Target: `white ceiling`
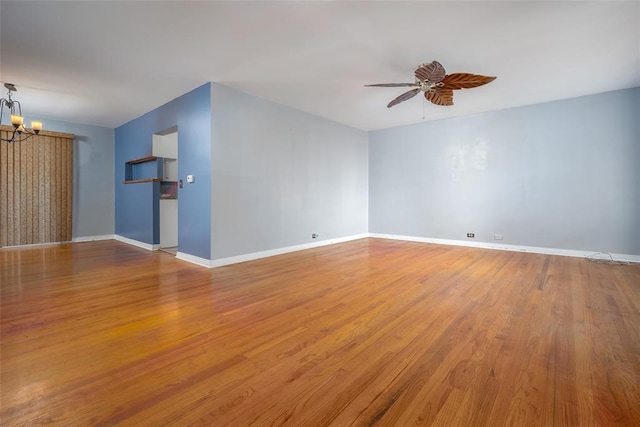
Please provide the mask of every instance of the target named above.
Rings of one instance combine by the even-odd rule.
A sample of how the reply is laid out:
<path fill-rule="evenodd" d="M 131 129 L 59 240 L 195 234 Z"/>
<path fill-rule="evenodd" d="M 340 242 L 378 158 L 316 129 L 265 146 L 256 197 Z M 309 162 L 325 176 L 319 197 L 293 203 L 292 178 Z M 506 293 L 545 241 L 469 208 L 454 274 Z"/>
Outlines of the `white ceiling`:
<path fill-rule="evenodd" d="M 155 1 L 15 2 L 2 0 L 0 5 L 1 25 L 0 80 L 16 84 L 25 119 L 47 118 L 114 128 L 207 82 L 217 82 L 266 99 L 367 131 L 419 122 L 432 120 L 640 86 L 640 2 L 513 1 L 429 2 L 308 2 L 177 2 Z M 454 92 L 454 107 L 434 106 L 417 97 L 387 110 L 386 104 L 402 92 L 404 88 L 365 88 L 364 84 L 413 81 L 413 70 L 422 62 L 441 61 L 448 73 L 463 72 L 498 76 L 494 82 L 482 87 Z"/>

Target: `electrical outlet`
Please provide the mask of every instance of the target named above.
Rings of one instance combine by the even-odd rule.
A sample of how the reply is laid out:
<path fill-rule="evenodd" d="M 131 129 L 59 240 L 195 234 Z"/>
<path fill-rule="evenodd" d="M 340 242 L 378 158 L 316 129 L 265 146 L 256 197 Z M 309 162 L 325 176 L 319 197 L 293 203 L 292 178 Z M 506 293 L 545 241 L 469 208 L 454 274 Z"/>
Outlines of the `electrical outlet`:
<path fill-rule="evenodd" d="M 499 234 L 494 234 L 494 239 L 497 240 L 503 240 L 503 235 Z"/>
<path fill-rule="evenodd" d="M 317 233 L 313 233 L 312 235 L 312 239 L 314 239 L 318 238 L 318 234 Z"/>
<path fill-rule="evenodd" d="M 467 238 L 475 238 L 475 233 L 468 233 L 466 234 Z"/>

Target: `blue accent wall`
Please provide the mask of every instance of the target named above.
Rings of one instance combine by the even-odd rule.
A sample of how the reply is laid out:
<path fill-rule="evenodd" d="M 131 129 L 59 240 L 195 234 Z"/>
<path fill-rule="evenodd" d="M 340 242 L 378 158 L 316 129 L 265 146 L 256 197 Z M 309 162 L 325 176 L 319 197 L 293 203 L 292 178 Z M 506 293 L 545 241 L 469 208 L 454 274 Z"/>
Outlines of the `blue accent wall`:
<path fill-rule="evenodd" d="M 211 258 L 211 95 L 210 82 L 182 96 L 177 98 L 154 110 L 115 129 L 115 234 L 149 244 L 159 244 L 159 208 L 158 183 L 123 184 L 125 177 L 125 161 L 150 156 L 152 152 L 152 135 L 176 126 L 178 130 L 178 175 L 184 182 L 184 187 L 178 191 L 178 251 L 206 259 Z M 189 173 L 197 178 L 193 184 L 186 183 L 186 177 Z"/>

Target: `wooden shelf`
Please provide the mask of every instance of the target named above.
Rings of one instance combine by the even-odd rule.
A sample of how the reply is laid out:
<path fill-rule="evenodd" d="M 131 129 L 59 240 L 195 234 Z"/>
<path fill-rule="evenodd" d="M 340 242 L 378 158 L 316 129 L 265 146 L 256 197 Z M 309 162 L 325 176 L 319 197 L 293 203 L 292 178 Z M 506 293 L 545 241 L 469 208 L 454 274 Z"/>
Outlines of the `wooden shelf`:
<path fill-rule="evenodd" d="M 158 176 L 161 174 L 158 162 L 159 157 L 155 156 L 147 156 L 145 157 L 129 160 L 125 162 L 125 177 L 124 184 L 128 184 L 159 181 L 161 180 Z M 153 164 L 153 167 L 149 166 L 143 164 Z"/>
<path fill-rule="evenodd" d="M 142 182 L 153 182 L 160 181 L 160 179 L 158 178 L 146 178 L 144 179 L 129 180 L 123 181 L 123 184 L 144 183 Z"/>
<path fill-rule="evenodd" d="M 146 157 L 140 158 L 127 161 L 126 164 L 135 164 L 149 162 L 154 161 L 158 158 L 155 156 L 148 156 Z"/>

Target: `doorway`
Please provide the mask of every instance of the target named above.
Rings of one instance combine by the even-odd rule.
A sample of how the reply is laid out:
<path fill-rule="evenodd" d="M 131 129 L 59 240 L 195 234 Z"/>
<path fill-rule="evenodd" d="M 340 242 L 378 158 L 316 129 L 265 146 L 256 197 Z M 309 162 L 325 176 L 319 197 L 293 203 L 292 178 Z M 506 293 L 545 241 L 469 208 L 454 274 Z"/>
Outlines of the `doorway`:
<path fill-rule="evenodd" d="M 153 145 L 152 152 L 154 156 L 162 158 L 162 175 L 160 183 L 159 219 L 160 229 L 160 250 L 176 254 L 178 250 L 178 194 L 177 190 L 178 186 L 178 139 L 177 126 L 153 135 Z"/>

